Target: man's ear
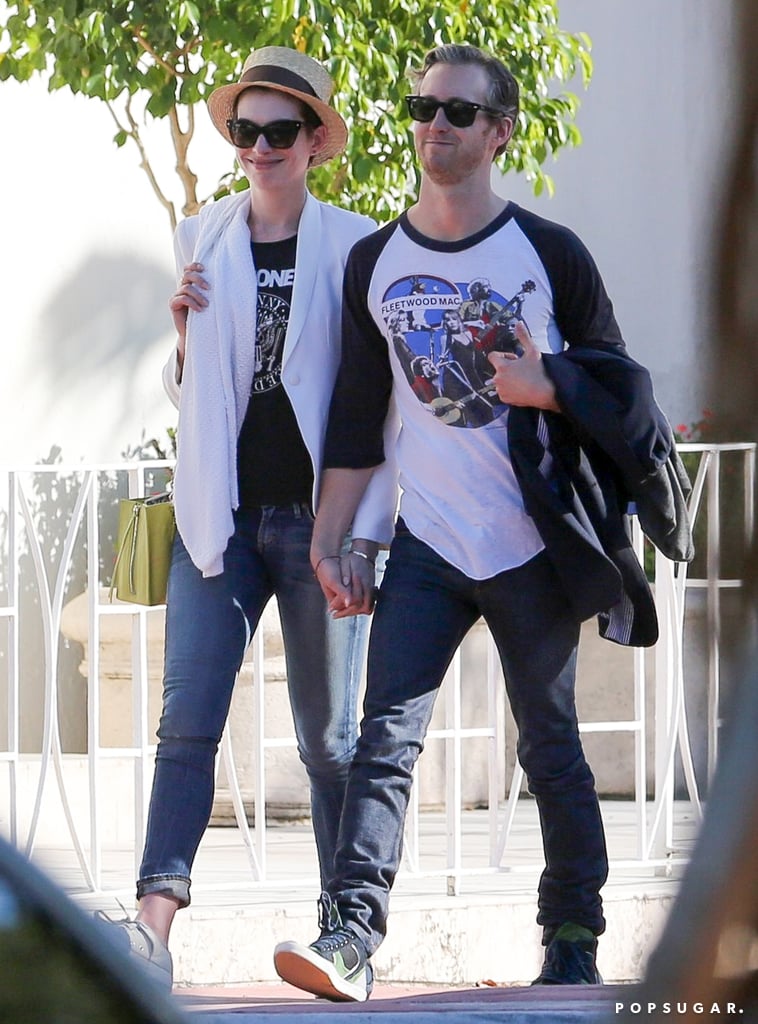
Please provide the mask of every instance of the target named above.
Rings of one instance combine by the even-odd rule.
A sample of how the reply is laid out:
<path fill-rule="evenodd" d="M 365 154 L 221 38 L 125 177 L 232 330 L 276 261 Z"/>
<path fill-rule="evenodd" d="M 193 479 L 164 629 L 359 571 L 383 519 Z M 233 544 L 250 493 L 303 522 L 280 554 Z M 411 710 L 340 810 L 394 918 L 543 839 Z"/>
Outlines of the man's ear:
<path fill-rule="evenodd" d="M 497 119 L 496 125 L 497 129 L 496 135 L 498 136 L 498 147 L 507 143 L 513 135 L 514 127 L 514 121 L 510 118 L 506 117 Z"/>

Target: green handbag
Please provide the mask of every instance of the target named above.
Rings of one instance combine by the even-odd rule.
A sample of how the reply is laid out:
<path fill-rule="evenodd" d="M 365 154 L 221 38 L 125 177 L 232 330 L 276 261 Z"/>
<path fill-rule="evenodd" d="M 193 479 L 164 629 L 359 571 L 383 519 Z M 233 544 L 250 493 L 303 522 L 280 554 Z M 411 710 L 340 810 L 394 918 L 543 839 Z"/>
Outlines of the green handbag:
<path fill-rule="evenodd" d="M 119 600 L 150 606 L 165 604 L 172 547 L 176 528 L 171 494 L 167 492 L 144 498 L 122 499 L 119 503 L 119 525 L 116 556 L 109 597 L 112 602 L 114 590 Z"/>

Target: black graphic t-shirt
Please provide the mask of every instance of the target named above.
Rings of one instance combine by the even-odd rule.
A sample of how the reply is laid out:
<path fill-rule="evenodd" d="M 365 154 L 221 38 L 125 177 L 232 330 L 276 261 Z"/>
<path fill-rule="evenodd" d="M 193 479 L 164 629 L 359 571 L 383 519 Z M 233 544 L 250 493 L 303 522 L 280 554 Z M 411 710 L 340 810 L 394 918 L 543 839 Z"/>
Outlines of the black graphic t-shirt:
<path fill-rule="evenodd" d="M 283 347 L 289 318 L 294 278 L 297 236 L 282 241 L 262 243 L 257 242 L 252 245 L 258 292 L 255 349 L 255 369 L 249 404 L 238 442 L 237 459 L 240 507 L 250 508 L 310 501 L 313 483 L 313 472 L 310 457 L 303 441 L 292 406 L 281 381 Z"/>

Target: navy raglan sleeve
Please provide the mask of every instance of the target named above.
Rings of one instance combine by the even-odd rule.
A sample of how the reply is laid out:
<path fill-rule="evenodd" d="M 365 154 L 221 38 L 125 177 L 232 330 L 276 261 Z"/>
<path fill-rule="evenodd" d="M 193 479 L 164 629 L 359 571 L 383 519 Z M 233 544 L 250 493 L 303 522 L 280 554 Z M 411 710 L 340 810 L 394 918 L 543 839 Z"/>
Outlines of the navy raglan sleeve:
<path fill-rule="evenodd" d="M 324 451 L 324 468 L 364 468 L 378 465 L 384 461 L 383 431 L 389 406 L 393 381 L 387 345 L 368 308 L 368 291 L 376 263 L 394 228 L 394 223 L 359 241 L 352 249 L 346 266 L 343 290 L 341 361 L 331 401 Z"/>
<path fill-rule="evenodd" d="M 521 229 L 535 248 L 547 272 L 553 291 L 553 310 L 557 325 L 566 343 L 570 346 L 587 347 L 617 352 L 625 350 L 625 344 L 614 314 L 613 307 L 594 259 L 584 244 L 570 229 L 517 207 L 514 217 Z"/>

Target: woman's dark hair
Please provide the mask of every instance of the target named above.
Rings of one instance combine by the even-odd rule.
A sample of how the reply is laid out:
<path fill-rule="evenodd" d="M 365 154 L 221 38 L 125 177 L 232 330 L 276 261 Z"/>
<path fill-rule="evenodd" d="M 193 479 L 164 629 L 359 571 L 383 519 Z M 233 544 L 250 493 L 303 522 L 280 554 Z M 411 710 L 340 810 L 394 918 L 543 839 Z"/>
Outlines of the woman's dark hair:
<path fill-rule="evenodd" d="M 323 123 L 315 111 L 306 103 L 297 97 L 287 93 L 282 93 L 295 102 L 299 108 L 299 119 L 303 121 L 306 126 L 311 129 L 316 129 Z M 236 98 L 235 105 L 235 114 L 240 97 L 245 93 L 253 89 L 258 89 L 262 91 L 268 91 L 277 92 L 280 90 L 266 90 L 266 86 L 251 85 L 248 89 L 241 91 Z"/>

